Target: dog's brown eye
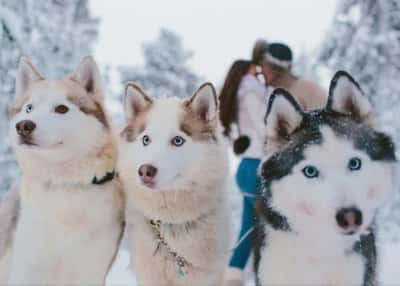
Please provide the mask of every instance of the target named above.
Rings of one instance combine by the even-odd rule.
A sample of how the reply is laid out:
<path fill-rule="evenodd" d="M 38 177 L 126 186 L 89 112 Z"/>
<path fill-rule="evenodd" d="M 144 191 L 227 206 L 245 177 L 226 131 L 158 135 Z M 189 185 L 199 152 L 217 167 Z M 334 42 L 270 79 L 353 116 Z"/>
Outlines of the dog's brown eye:
<path fill-rule="evenodd" d="M 55 112 L 57 113 L 64 114 L 68 112 L 69 110 L 69 108 L 67 106 L 63 105 L 59 105 L 55 107 Z"/>

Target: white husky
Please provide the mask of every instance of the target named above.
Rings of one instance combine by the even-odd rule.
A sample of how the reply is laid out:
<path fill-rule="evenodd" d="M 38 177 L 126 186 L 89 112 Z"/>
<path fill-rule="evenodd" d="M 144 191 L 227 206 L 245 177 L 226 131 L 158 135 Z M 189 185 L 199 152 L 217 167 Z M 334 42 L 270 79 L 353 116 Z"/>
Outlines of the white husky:
<path fill-rule="evenodd" d="M 352 77 L 341 70 L 334 77 L 331 83 L 327 106 L 323 109 L 309 112 L 303 111 L 287 91 L 279 89 L 274 92 L 271 98 L 267 115 L 267 146 L 273 154 L 261 165 L 263 194 L 257 205 L 261 222 L 261 242 L 259 250 L 258 277 L 259 285 L 283 285 L 318 286 L 325 285 L 369 286 L 376 285 L 376 271 L 377 253 L 374 236 L 375 218 L 377 211 L 386 201 L 394 191 L 395 151 L 391 138 L 376 130 L 373 124 L 372 107 Z"/>
<path fill-rule="evenodd" d="M 139 285 L 220 285 L 224 268 L 227 262 L 229 241 L 225 191 L 225 184 L 227 172 L 227 158 L 219 126 L 217 101 L 215 91 L 211 84 L 203 84 L 190 99 L 164 98 L 154 100 L 149 97 L 138 87 L 130 83 L 126 89 L 125 110 L 128 124 L 121 135 L 119 170 L 126 194 L 127 206 L 126 214 L 133 266 L 138 278 Z"/>
<path fill-rule="evenodd" d="M 8 219 L 9 238 L 6 247 L 0 248 L 0 265 L 8 265 L 9 273 L 2 273 L 0 279 L 2 285 L 104 285 L 106 275 L 115 256 L 122 231 L 122 192 L 119 182 L 114 178 L 117 156 L 117 148 L 110 122 L 105 115 L 102 82 L 97 67 L 92 58 L 86 57 L 71 77 L 61 80 L 46 80 L 25 58 L 21 58 L 16 81 L 16 97 L 11 112 L 12 116 L 10 134 L 22 173 L 18 189 L 19 195 L 19 212 L 16 226 L 11 225 L 13 220 Z M 17 207 L 7 207 L 11 211 L 15 211 Z"/>

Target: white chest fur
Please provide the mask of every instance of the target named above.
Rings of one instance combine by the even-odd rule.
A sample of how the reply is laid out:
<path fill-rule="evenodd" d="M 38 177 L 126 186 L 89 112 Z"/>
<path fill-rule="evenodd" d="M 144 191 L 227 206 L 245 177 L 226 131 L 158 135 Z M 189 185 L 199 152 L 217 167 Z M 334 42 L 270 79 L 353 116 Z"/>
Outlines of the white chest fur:
<path fill-rule="evenodd" d="M 261 251 L 261 257 L 258 274 L 260 283 L 263 286 L 271 285 L 278 286 L 291 286 L 295 285 L 300 286 L 337 286 L 341 285 L 358 286 L 362 285 L 364 276 L 364 262 L 362 257 L 351 250 L 351 245 L 346 246 L 344 243 L 340 243 L 340 239 L 336 241 L 329 240 L 324 242 L 323 233 L 321 237 L 310 239 L 301 239 L 293 233 L 287 232 L 270 230 L 267 235 L 266 244 Z"/>
<path fill-rule="evenodd" d="M 161 226 L 160 232 L 170 249 L 163 245 L 158 246 L 157 235 L 150 225 L 148 219 L 137 213 L 130 212 L 128 219 L 129 222 L 128 231 L 131 249 L 133 271 L 138 275 L 138 280 L 141 285 L 159 285 L 163 286 L 180 285 L 220 285 L 222 277 L 223 270 L 226 266 L 228 255 L 228 231 L 219 227 L 222 214 L 216 213 L 208 214 L 205 218 L 197 220 L 195 225 L 190 226 L 186 225 L 169 227 Z M 179 276 L 176 261 L 171 253 L 171 250 L 183 257 L 188 264 L 184 277 Z"/>
<path fill-rule="evenodd" d="M 53 187 L 45 188 L 39 185 L 31 185 L 27 188 L 21 187 L 21 210 L 16 232 L 9 284 L 18 285 L 103 285 L 106 274 L 115 254 L 122 230 L 121 217 L 122 204 L 118 192 L 118 188 L 114 181 L 101 186 L 90 185 L 85 187 Z"/>

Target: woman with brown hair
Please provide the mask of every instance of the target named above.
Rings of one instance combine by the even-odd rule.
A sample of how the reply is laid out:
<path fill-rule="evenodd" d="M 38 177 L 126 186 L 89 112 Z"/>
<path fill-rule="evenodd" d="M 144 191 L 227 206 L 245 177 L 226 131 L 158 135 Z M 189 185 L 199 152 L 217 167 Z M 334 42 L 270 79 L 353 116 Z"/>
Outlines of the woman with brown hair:
<path fill-rule="evenodd" d="M 234 62 L 229 71 L 220 94 L 220 119 L 224 129 L 224 135 L 232 139 L 232 126 L 236 125 L 240 136 L 234 142 L 234 151 L 242 157 L 236 175 L 236 180 L 243 195 L 243 208 L 241 229 L 239 235 L 239 242 L 232 255 L 225 277 L 225 281 L 224 285 L 234 286 L 235 285 L 242 285 L 244 278 L 243 271 L 251 252 L 252 246 L 251 235 L 248 234 L 255 224 L 254 211 L 255 196 L 258 190 L 259 180 L 257 173 L 258 166 L 262 155 L 264 136 L 264 117 L 266 110 L 268 91 L 264 83 L 257 78 L 257 71 L 256 66 L 252 61 L 242 60 L 238 60 Z"/>

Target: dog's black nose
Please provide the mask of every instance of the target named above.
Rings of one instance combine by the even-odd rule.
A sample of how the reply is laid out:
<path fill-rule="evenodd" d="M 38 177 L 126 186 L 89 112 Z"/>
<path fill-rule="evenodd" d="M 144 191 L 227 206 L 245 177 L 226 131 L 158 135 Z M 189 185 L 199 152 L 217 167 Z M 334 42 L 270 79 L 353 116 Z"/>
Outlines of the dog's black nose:
<path fill-rule="evenodd" d="M 32 121 L 28 120 L 22 120 L 16 124 L 16 130 L 19 135 L 25 137 L 29 137 L 35 129 L 36 128 L 36 124 Z"/>
<path fill-rule="evenodd" d="M 356 232 L 361 225 L 363 220 L 362 216 L 362 212 L 357 208 L 353 207 L 349 208 L 343 208 L 338 211 L 336 215 L 336 220 L 340 228 L 341 228 L 347 233 L 352 233 Z"/>
<path fill-rule="evenodd" d="M 157 168 L 152 165 L 148 164 L 143 164 L 145 165 L 141 165 L 138 171 L 138 173 L 141 179 L 144 184 L 149 186 L 153 184 L 154 184 L 154 180 L 158 170 L 157 169 Z"/>

